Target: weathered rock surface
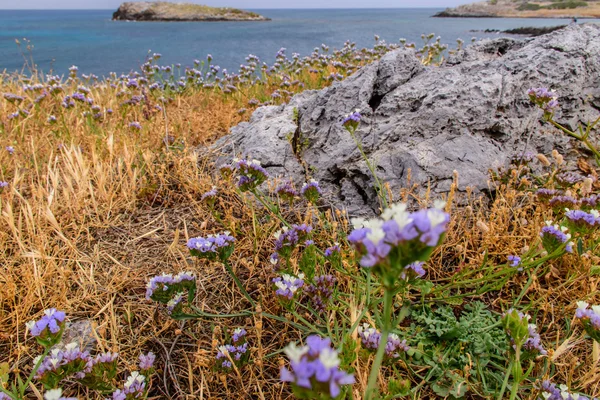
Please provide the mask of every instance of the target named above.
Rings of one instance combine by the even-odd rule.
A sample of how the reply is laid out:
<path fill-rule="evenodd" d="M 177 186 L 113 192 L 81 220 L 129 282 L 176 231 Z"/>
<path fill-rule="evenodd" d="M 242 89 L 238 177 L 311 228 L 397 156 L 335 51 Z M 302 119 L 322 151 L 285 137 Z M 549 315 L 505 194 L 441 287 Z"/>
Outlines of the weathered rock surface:
<path fill-rule="evenodd" d="M 124 2 L 113 15 L 113 20 L 154 21 L 266 21 L 270 19 L 252 12 L 231 8 L 218 8 L 195 4 L 162 2 Z"/>
<path fill-rule="evenodd" d="M 377 161 L 379 176 L 396 192 L 406 184 L 410 169 L 411 182 L 430 187 L 435 194 L 449 191 L 453 170 L 459 171 L 460 191 L 470 186 L 476 191 L 488 190 L 488 170 L 505 164 L 513 157 L 526 151 L 550 153 L 553 147 L 567 153 L 571 141 L 541 123 L 541 112 L 530 103 L 526 91 L 532 87 L 549 87 L 559 93 L 561 106 L 557 121 L 571 126 L 597 118 L 600 107 L 600 27 L 592 25 L 573 25 L 539 38 L 519 40 L 504 38 L 480 42 L 453 56 L 442 67 L 425 67 L 419 63 L 412 50 L 403 49 L 390 52 L 379 61 L 365 67 L 346 79 L 320 91 L 308 91 L 296 96 L 286 105 L 261 107 L 255 111 L 249 122 L 240 124 L 214 146 L 225 154 L 217 161 L 219 165 L 230 160 L 233 154 L 259 159 L 271 174 L 289 177 L 299 183 L 310 177 L 319 180 L 330 201 L 347 207 L 349 212 L 355 214 L 373 212 L 377 204 L 372 178 L 352 139 L 340 124 L 344 114 L 359 108 L 364 118 L 357 133 L 369 156 Z M 299 143 L 295 150 L 290 143 Z"/>

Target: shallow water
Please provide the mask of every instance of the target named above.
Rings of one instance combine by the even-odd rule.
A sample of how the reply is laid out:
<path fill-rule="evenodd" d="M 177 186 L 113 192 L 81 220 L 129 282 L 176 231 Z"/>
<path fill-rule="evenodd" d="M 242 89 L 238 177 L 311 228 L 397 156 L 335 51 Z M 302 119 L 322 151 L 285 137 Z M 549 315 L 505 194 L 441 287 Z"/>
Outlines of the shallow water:
<path fill-rule="evenodd" d="M 248 53 L 258 55 L 262 60 L 272 64 L 276 53 L 282 47 L 287 48 L 288 57 L 294 52 L 306 55 L 323 42 L 333 48 L 340 48 L 346 40 L 355 41 L 359 47 L 373 46 L 375 33 L 388 42 L 396 42 L 400 37 L 421 44 L 420 34 L 433 32 L 443 37 L 443 42 L 453 45 L 458 37 L 468 43 L 472 37 L 493 37 L 498 35 L 470 31 L 489 29 L 507 29 L 525 26 L 549 26 L 567 24 L 570 20 L 548 19 L 509 19 L 487 18 L 447 19 L 429 18 L 440 9 L 354 9 L 350 10 L 254 10 L 273 19 L 269 22 L 137 22 L 111 21 L 112 10 L 26 11 L 0 10 L 0 70 L 16 71 L 24 67 L 23 57 L 15 43 L 15 39 L 28 38 L 33 45 L 33 59 L 42 71 L 66 74 L 70 65 L 77 65 L 81 72 L 105 75 L 112 71 L 122 73 L 139 68 L 149 51 L 162 53 L 161 64 L 176 64 L 191 65 L 194 59 L 202 59 L 211 53 L 217 65 L 236 71 Z"/>

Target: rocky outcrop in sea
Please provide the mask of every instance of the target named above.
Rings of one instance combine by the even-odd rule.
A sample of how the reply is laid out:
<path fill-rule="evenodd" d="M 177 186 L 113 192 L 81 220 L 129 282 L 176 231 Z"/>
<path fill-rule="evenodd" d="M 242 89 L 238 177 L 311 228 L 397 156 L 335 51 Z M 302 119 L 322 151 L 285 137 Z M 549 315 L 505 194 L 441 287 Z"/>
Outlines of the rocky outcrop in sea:
<path fill-rule="evenodd" d="M 195 4 L 183 3 L 157 2 L 124 2 L 113 15 L 113 20 L 148 21 L 266 21 L 270 19 L 252 12 L 231 8 L 218 8 Z"/>
<path fill-rule="evenodd" d="M 570 26 L 547 35 L 531 39 L 501 38 L 479 42 L 452 56 L 440 67 L 422 66 L 412 49 L 402 49 L 390 52 L 379 61 L 364 67 L 353 75 L 322 90 L 304 92 L 292 98 L 288 105 L 262 107 L 256 110 L 249 121 L 234 127 L 229 135 L 219 140 L 215 146 L 223 155 L 216 164 L 228 163 L 234 155 L 256 158 L 273 175 L 286 176 L 300 184 L 310 177 L 319 181 L 330 201 L 348 208 L 349 213 L 358 214 L 376 210 L 377 200 L 373 179 L 353 140 L 341 124 L 345 114 L 359 108 L 363 118 L 357 133 L 369 157 L 377 161 L 377 172 L 395 194 L 410 181 L 439 194 L 448 192 L 455 170 L 459 176 L 459 190 L 465 191 L 468 185 L 475 193 L 489 190 L 489 170 L 504 166 L 514 157 L 528 152 L 549 154 L 555 148 L 565 155 L 577 153 L 567 138 L 541 122 L 542 113 L 530 102 L 526 92 L 530 87 L 548 87 L 558 93 L 561 106 L 555 120 L 570 127 L 596 119 L 600 109 L 600 26 L 585 24 Z"/>

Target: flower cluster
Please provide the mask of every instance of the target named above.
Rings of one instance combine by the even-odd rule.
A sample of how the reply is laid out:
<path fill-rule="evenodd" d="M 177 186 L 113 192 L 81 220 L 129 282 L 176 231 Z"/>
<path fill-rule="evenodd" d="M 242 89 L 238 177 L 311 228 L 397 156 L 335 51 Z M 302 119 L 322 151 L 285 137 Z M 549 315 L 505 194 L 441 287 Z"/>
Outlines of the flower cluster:
<path fill-rule="evenodd" d="M 306 224 L 296 225 L 297 224 L 291 226 L 291 228 L 285 227 L 275 233 L 274 236 L 276 240 L 275 245 L 275 250 L 278 255 L 286 259 L 288 259 L 296 246 L 307 239 L 308 235 L 312 230 L 312 227 Z"/>
<path fill-rule="evenodd" d="M 153 352 L 149 352 L 146 354 L 141 354 L 139 357 L 139 367 L 141 371 L 149 371 L 153 369 L 154 368 L 154 364 L 156 357 L 154 353 Z"/>
<path fill-rule="evenodd" d="M 449 221 L 449 215 L 443 211 L 444 204 L 438 203 L 435 208 L 420 210 L 412 213 L 407 211 L 407 204 L 397 204 L 385 210 L 379 218 L 367 220 L 363 219 L 353 219 L 352 222 L 355 228 L 347 238 L 353 244 L 361 255 L 360 265 L 366 268 L 374 268 L 374 271 L 386 277 L 389 283 L 393 282 L 404 273 L 407 266 L 417 261 L 426 261 L 434 247 L 438 245 L 442 239 Z"/>
<path fill-rule="evenodd" d="M 39 321 L 29 321 L 26 325 L 32 336 L 36 337 L 37 341 L 44 346 L 49 346 L 58 343 L 65 325 L 65 320 L 66 316 L 64 312 L 52 308 L 44 311 L 44 315 Z"/>
<path fill-rule="evenodd" d="M 590 307 L 588 303 L 581 301 L 577 303 L 578 307 L 576 311 L 575 315 L 582 323 L 587 333 L 595 340 L 600 343 L 600 306 L 596 305 Z"/>
<path fill-rule="evenodd" d="M 571 240 L 571 235 L 567 233 L 568 228 L 561 226 L 557 224 L 552 225 L 552 221 L 546 221 L 546 225 L 541 230 L 540 235 L 542 239 L 542 244 L 544 248 L 548 253 L 552 253 L 565 244 L 566 244 L 565 250 L 568 252 L 573 252 L 573 243 L 569 241 Z"/>
<path fill-rule="evenodd" d="M 238 186 L 242 192 L 254 189 L 266 181 L 269 175 L 265 169 L 263 168 L 258 160 L 236 159 L 234 161 L 234 167 L 240 175 Z"/>
<path fill-rule="evenodd" d="M 600 211 L 593 209 L 589 213 L 581 210 L 568 210 L 565 214 L 566 219 L 569 230 L 573 232 L 584 233 L 589 233 L 596 228 L 600 227 Z"/>
<path fill-rule="evenodd" d="M 287 346 L 284 350 L 290 361 L 291 370 L 284 367 L 281 368 L 281 380 L 285 382 L 291 382 L 299 392 L 309 395 L 313 393 L 312 398 L 315 398 L 314 394 L 318 393 L 333 398 L 339 397 L 341 390 L 341 386 L 353 384 L 355 381 L 354 376 L 345 372 L 340 369 L 340 362 L 337 351 L 331 347 L 331 342 L 329 338 L 322 338 L 316 335 L 311 335 L 306 340 L 306 345 L 301 347 L 297 346 L 293 343 Z"/>
<path fill-rule="evenodd" d="M 333 246 L 328 247 L 324 252 L 324 256 L 327 257 L 331 257 L 335 255 L 340 255 L 341 253 L 341 249 L 339 243 L 335 242 Z"/>
<path fill-rule="evenodd" d="M 118 389 L 112 393 L 112 400 L 129 400 L 140 399 L 144 398 L 147 390 L 146 383 L 146 377 L 142 374 L 137 371 L 133 371 L 126 381 L 122 390 Z"/>
<path fill-rule="evenodd" d="M 312 284 L 306 287 L 304 291 L 314 309 L 319 312 L 324 312 L 333 294 L 335 285 L 337 281 L 335 277 L 331 275 L 324 275 L 316 278 Z"/>
<path fill-rule="evenodd" d="M 547 380 L 546 380 L 541 383 L 542 396 L 544 400 L 589 400 L 588 397 L 581 395 L 569 392 L 567 385 L 559 385 L 558 387 L 554 384 Z"/>
<path fill-rule="evenodd" d="M 531 101 L 542 109 L 546 115 L 551 115 L 559 105 L 557 99 L 557 95 L 553 92 L 546 88 L 530 88 L 527 93 Z"/>
<path fill-rule="evenodd" d="M 225 233 L 214 235 L 209 235 L 205 238 L 201 237 L 192 238 L 187 242 L 187 246 L 189 249 L 191 254 L 198 257 L 210 259 L 210 260 L 219 259 L 223 261 L 227 260 L 233 252 L 235 239 L 230 235 L 228 231 L 223 232 Z"/>
<path fill-rule="evenodd" d="M 562 172 L 564 173 L 557 174 L 555 177 L 556 181 L 562 186 L 564 187 L 568 187 L 573 185 L 579 182 L 583 181 L 584 177 L 582 175 L 572 172 Z"/>
<path fill-rule="evenodd" d="M 570 196 L 563 195 L 559 195 L 554 197 L 550 199 L 549 204 L 552 207 L 556 210 L 561 210 L 565 208 L 568 208 L 576 206 L 579 203 L 578 200 Z"/>
<path fill-rule="evenodd" d="M 171 274 L 164 274 L 151 278 L 146 287 L 146 299 L 156 301 L 167 305 L 171 314 L 180 310 L 183 297 L 183 293 L 188 292 L 188 299 L 192 296 L 196 288 L 196 277 L 191 273 L 187 272 L 183 272 L 174 276 Z M 173 303 L 173 298 L 178 300 Z"/>
<path fill-rule="evenodd" d="M 580 202 L 581 208 L 585 210 L 589 210 L 597 207 L 600 203 L 600 196 L 598 195 L 591 195 L 591 196 L 583 198 L 580 199 Z"/>
<path fill-rule="evenodd" d="M 535 357 L 539 355 L 546 355 L 547 353 L 542 344 L 541 339 L 535 324 L 529 324 L 531 317 L 511 308 L 503 315 L 502 322 L 507 333 L 510 338 L 512 347 L 515 351 L 524 350 L 523 355 L 527 357 Z"/>
<path fill-rule="evenodd" d="M 559 190 L 542 188 L 536 191 L 536 194 L 538 198 L 542 201 L 546 202 L 556 196 L 561 192 L 557 191 Z"/>
<path fill-rule="evenodd" d="M 248 360 L 249 355 L 248 348 L 248 344 L 245 337 L 247 333 L 243 328 L 236 328 L 232 336 L 232 345 L 227 345 L 219 346 L 217 356 L 216 354 L 217 368 L 225 370 L 231 370 L 234 365 L 239 368 L 242 365 Z"/>
<path fill-rule="evenodd" d="M 318 201 L 319 198 L 322 194 L 322 192 L 317 181 L 313 179 L 303 185 L 301 189 L 301 194 L 310 202 L 314 204 Z"/>
<path fill-rule="evenodd" d="M 51 389 L 56 388 L 59 383 L 64 379 L 70 377 L 74 377 L 78 379 L 84 378 L 85 374 L 91 372 L 92 359 L 87 351 L 81 351 L 77 342 L 66 345 L 64 349 L 58 348 L 53 349 L 48 356 L 44 358 L 36 372 L 35 378 L 39 380 L 47 389 Z M 39 357 L 33 361 L 36 365 L 39 361 Z"/>
<path fill-rule="evenodd" d="M 117 365 L 118 353 L 107 352 L 107 353 L 98 354 L 93 358 L 89 357 L 83 374 L 79 373 L 79 382 L 91 389 L 104 390 L 111 390 L 113 386 L 109 383 L 114 379 L 117 374 Z"/>
<path fill-rule="evenodd" d="M 218 192 L 216 187 L 213 187 L 212 189 L 202 194 L 201 198 L 201 202 L 202 201 L 212 207 L 215 203 Z"/>
<path fill-rule="evenodd" d="M 355 111 L 345 116 L 343 120 L 342 121 L 342 125 L 348 130 L 353 133 L 356 130 L 360 123 L 362 117 L 360 113 L 360 110 L 355 110 Z"/>
<path fill-rule="evenodd" d="M 416 278 L 420 278 L 424 276 L 426 272 L 424 268 L 424 262 L 420 261 L 416 261 L 406 266 L 401 273 L 399 278 L 409 280 Z"/>
<path fill-rule="evenodd" d="M 362 345 L 367 349 L 373 351 L 377 350 L 381 340 L 381 333 L 376 329 L 372 327 L 369 324 L 365 323 L 357 328 L 358 336 L 360 337 Z M 390 358 L 400 358 L 400 351 L 406 352 L 410 349 L 405 340 L 401 341 L 398 335 L 390 332 L 387 339 L 385 351 L 385 355 Z"/>
<path fill-rule="evenodd" d="M 278 186 L 275 191 L 279 198 L 286 202 L 287 202 L 291 205 L 292 204 L 294 200 L 298 195 L 297 191 L 292 186 L 291 182 L 287 181 Z"/>
<path fill-rule="evenodd" d="M 298 290 L 304 286 L 304 274 L 301 273 L 296 277 L 289 274 L 283 274 L 279 277 L 274 278 L 272 281 L 276 288 L 276 292 L 275 292 L 278 297 L 290 300 L 292 299 Z"/>
<path fill-rule="evenodd" d="M 514 255 L 509 255 L 507 258 L 509 263 L 511 267 L 517 267 L 521 265 L 521 257 Z"/>

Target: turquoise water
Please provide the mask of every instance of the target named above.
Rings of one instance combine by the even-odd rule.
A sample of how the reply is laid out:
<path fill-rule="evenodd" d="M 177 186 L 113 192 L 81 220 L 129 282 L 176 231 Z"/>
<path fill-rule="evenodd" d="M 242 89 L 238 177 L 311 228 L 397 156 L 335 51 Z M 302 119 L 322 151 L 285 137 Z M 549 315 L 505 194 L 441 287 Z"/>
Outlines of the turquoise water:
<path fill-rule="evenodd" d="M 305 55 L 324 42 L 332 48 L 340 48 L 346 40 L 355 41 L 359 47 L 372 46 L 375 33 L 388 42 L 395 42 L 402 37 L 419 44 L 421 34 L 433 32 L 443 38 L 445 43 L 453 44 L 458 37 L 468 42 L 474 35 L 478 38 L 496 36 L 470 30 L 505 29 L 526 26 L 546 26 L 566 24 L 568 20 L 546 19 L 447 19 L 429 18 L 439 9 L 355 9 L 351 10 L 254 10 L 273 19 L 269 22 L 135 22 L 111 21 L 112 10 L 76 11 L 16 11 L 0 10 L 0 70 L 14 71 L 23 68 L 24 60 L 15 43 L 15 39 L 28 38 L 33 45 L 33 59 L 42 71 L 66 74 L 70 65 L 78 65 L 80 72 L 105 75 L 110 72 L 125 73 L 140 67 L 149 50 L 163 54 L 161 64 L 173 64 L 192 65 L 193 59 L 201 59 L 212 53 L 216 64 L 231 70 L 237 70 L 247 54 L 254 54 L 271 64 L 280 47 L 286 47 L 288 56 L 295 52 Z"/>

